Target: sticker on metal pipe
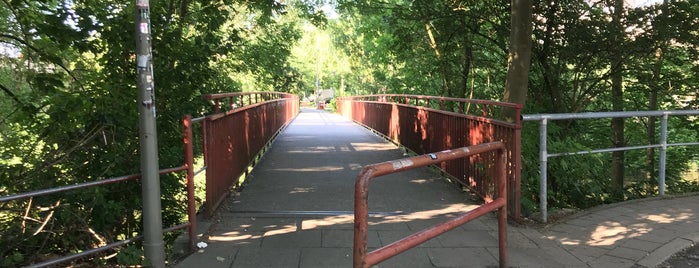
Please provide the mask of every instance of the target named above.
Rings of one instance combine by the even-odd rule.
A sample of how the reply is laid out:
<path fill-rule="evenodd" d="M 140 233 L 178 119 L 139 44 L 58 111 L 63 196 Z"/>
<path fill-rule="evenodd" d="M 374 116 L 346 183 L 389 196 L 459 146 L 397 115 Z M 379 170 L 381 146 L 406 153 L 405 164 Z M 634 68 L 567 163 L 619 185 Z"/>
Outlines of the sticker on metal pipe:
<path fill-rule="evenodd" d="M 149 30 L 148 28 L 149 28 L 147 23 L 141 23 L 139 24 L 140 32 L 144 34 L 148 34 Z"/>
<path fill-rule="evenodd" d="M 137 66 L 140 68 L 146 68 L 148 64 L 149 55 L 138 55 L 137 60 Z"/>
<path fill-rule="evenodd" d="M 414 164 L 413 161 L 412 161 L 408 159 L 403 159 L 401 160 L 391 161 L 392 166 L 394 170 L 412 166 Z"/>

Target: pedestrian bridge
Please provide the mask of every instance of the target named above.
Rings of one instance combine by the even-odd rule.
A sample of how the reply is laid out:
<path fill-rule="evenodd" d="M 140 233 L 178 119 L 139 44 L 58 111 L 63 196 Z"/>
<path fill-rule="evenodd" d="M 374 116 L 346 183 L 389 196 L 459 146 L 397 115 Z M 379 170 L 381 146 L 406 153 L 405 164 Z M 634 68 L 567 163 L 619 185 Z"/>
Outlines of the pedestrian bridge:
<path fill-rule="evenodd" d="M 387 140 L 385 136 L 340 115 L 305 107 L 280 134 L 249 176 L 241 192 L 225 198 L 209 220 L 200 222 L 207 231 L 197 239 L 207 244 L 174 265 L 180 267 L 349 267 L 353 264 L 354 211 L 353 204 L 355 180 L 362 167 L 370 164 L 410 157 L 410 152 Z M 689 196 L 680 198 L 633 201 L 598 208 L 571 216 L 565 221 L 547 227 L 513 224 L 507 227 L 507 259 L 510 267 L 656 267 L 673 253 L 699 241 L 698 196 Z M 378 178 L 372 183 L 369 198 L 368 249 L 372 250 L 390 245 L 402 238 L 453 218 L 463 212 L 475 209 L 484 201 L 472 190 L 468 190 L 440 170 L 433 168 L 422 168 Z M 378 264 L 377 267 L 495 267 L 499 266 L 498 229 L 497 214 L 487 214 Z"/>
<path fill-rule="evenodd" d="M 215 108 L 214 114 L 198 118 L 184 117 L 185 162 L 183 166 L 165 169 L 161 172 L 187 172 L 188 222 L 164 230 L 186 229 L 183 251 L 193 253 L 168 265 L 178 267 L 412 267 L 655 267 L 675 252 L 699 241 L 699 198 L 695 196 L 647 199 L 616 204 L 582 212 L 550 225 L 519 224 L 519 154 L 520 106 L 498 102 L 403 95 L 380 95 L 346 98 L 337 100 L 337 113 L 315 108 L 298 108 L 298 98 L 290 94 L 257 92 L 208 95 Z M 140 238 L 134 238 L 46 262 L 37 266 L 55 265 L 129 243 Z M 197 174 L 206 177 L 206 199 L 201 209 L 194 205 L 194 179 Z M 133 180 L 139 176 L 126 176 L 71 188 L 77 188 Z M 2 201 L 69 190 L 59 189 L 6 197 Z M 195 169 L 194 158 L 197 154 L 203 156 L 204 166 Z M 504 213 L 496 213 L 506 205 L 511 225 L 504 224 Z M 362 190 L 360 179 L 367 179 L 368 190 Z"/>

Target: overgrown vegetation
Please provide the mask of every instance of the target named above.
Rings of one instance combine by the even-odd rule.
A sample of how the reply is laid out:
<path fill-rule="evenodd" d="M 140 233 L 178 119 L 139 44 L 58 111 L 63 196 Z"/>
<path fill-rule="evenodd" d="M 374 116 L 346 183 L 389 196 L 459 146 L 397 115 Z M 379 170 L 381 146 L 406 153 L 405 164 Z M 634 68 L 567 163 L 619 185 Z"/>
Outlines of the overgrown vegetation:
<path fill-rule="evenodd" d="M 336 96 L 375 93 L 400 93 L 503 100 L 507 76 L 510 28 L 510 7 L 501 1 L 332 1 L 337 15 L 321 12 L 322 1 L 227 0 L 209 1 L 151 1 L 159 152 L 161 168 L 182 165 L 182 114 L 205 114 L 210 106 L 199 98 L 203 93 L 276 90 L 311 96 L 317 88 L 334 89 Z M 139 172 L 133 1 L 0 0 L 0 195 L 8 195 Z M 533 2 L 533 44 L 525 114 L 623 110 L 698 109 L 699 60 L 699 1 L 669 0 L 650 5 L 618 7 L 622 0 Z M 0 204 L 0 266 L 17 266 L 82 250 L 141 234 L 139 183 L 122 183 L 76 192 Z M 621 156 L 623 189 L 615 191 L 611 154 L 600 154 L 550 159 L 550 206 L 585 208 L 599 204 L 656 194 L 658 151 L 632 151 Z M 549 149 L 560 152 L 657 143 L 659 125 L 655 119 L 626 119 L 622 125 L 603 120 L 551 122 Z M 538 202 L 538 126 L 526 123 L 523 132 L 523 201 L 526 211 L 534 211 Z M 668 192 L 697 191 L 697 184 L 683 181 L 680 175 L 699 159 L 696 148 L 673 147 L 668 150 Z M 163 226 L 171 226 L 185 220 L 182 174 L 162 176 Z M 680 116 L 669 121 L 671 142 L 696 142 L 699 138 L 699 119 Z M 142 261 L 141 247 L 137 243 L 121 250 L 119 255 L 93 260 L 96 264 L 136 264 Z M 615 140 L 612 129 L 624 139 Z"/>
<path fill-rule="evenodd" d="M 30 1 L 2 0 L 0 4 L 0 137 L 0 196 L 137 173 L 139 169 L 138 119 L 136 102 L 134 1 Z M 183 165 L 183 153 L 181 117 L 187 113 L 199 115 L 211 107 L 201 99 L 201 94 L 247 90 L 272 90 L 294 92 L 299 75 L 287 62 L 291 47 L 301 36 L 300 24 L 303 17 L 323 21 L 323 15 L 302 1 L 285 4 L 276 1 L 157 1 L 151 1 L 151 14 L 160 166 L 164 168 Z M 77 252 L 141 234 L 141 188 L 137 180 L 69 193 L 0 204 L 0 266 L 16 266 Z M 163 203 L 163 226 L 168 227 L 186 221 L 184 197 L 183 174 L 161 176 Z M 138 243 L 124 248 L 115 257 L 110 251 L 102 259 L 92 260 L 99 265 L 107 263 L 137 264 L 142 261 L 142 249 Z M 168 234 L 167 240 L 172 241 L 177 234 Z"/>

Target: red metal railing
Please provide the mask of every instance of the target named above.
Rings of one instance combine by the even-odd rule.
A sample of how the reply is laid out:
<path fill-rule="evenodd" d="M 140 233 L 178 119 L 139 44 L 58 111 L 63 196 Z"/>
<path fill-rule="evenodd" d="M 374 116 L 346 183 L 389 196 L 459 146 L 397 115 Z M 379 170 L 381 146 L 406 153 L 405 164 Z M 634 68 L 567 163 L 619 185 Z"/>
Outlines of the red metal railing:
<path fill-rule="evenodd" d="M 507 236 L 506 227 L 507 195 L 502 193 L 507 193 L 506 172 L 506 156 L 507 152 L 503 143 L 498 142 L 489 143 L 434 153 L 375 164 L 364 167 L 358 176 L 355 186 L 354 244 L 353 267 L 370 267 L 401 253 L 439 235 L 497 209 L 498 215 L 499 262 L 501 268 L 507 267 Z M 374 178 L 425 166 L 448 162 L 464 162 L 469 160 L 463 158 L 491 152 L 496 153 L 494 165 L 491 169 L 496 183 L 496 198 L 477 208 L 440 224 L 430 227 L 385 246 L 367 253 L 368 214 L 368 198 L 369 182 Z"/>
<path fill-rule="evenodd" d="M 206 116 L 203 121 L 204 161 L 207 168 L 206 177 L 206 215 L 210 217 L 216 209 L 229 193 L 231 188 L 237 186 L 239 177 L 247 172 L 249 166 L 254 164 L 259 154 L 264 152 L 272 139 L 298 114 L 299 108 L 298 96 L 292 94 L 275 92 L 250 92 L 248 93 L 230 93 L 206 95 L 205 98 L 214 102 L 216 114 Z"/>
<path fill-rule="evenodd" d="M 503 142 L 508 151 L 507 166 L 509 213 L 512 218 L 520 220 L 520 142 L 521 128 L 520 115 L 521 105 L 494 101 L 408 95 L 389 95 L 386 94 L 337 98 L 337 112 L 385 136 L 391 140 L 419 154 L 475 145 L 495 141 Z M 441 163 L 439 167 L 457 181 L 473 190 L 485 200 L 491 200 L 495 189 L 494 175 L 489 172 L 496 158 L 491 152 L 486 154 L 470 156 L 467 162 L 459 161 Z M 505 121 L 506 115 L 512 115 L 514 123 Z"/>
<path fill-rule="evenodd" d="M 141 174 L 128 175 L 101 180 L 35 191 L 12 195 L 0 197 L 0 203 L 52 194 L 62 193 L 81 189 L 107 185 L 110 184 L 131 181 L 141 178 Z M 193 166 L 186 164 L 182 166 L 165 169 L 160 170 L 159 175 L 183 171 L 187 170 L 187 188 L 188 204 L 189 222 L 170 227 L 163 230 L 163 232 L 169 232 L 181 229 L 187 228 L 190 235 L 189 245 L 190 249 L 194 249 L 194 231 L 196 226 L 195 217 L 196 217 L 194 203 L 194 190 L 192 181 L 193 177 L 188 177 Z M 52 259 L 39 263 L 34 263 L 29 267 L 44 267 L 53 266 L 100 253 L 112 249 L 143 239 L 143 235 L 133 237 L 95 248 L 82 250 L 80 253 L 64 256 Z"/>

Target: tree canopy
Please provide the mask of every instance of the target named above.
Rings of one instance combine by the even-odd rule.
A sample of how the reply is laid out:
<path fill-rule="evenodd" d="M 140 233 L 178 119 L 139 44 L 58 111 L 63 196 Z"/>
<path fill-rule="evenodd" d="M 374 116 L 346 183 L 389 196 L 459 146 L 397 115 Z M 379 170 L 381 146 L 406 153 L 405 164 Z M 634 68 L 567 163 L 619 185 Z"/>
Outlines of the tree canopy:
<path fill-rule="evenodd" d="M 240 91 L 283 91 L 311 97 L 318 88 L 335 90 L 335 96 L 380 93 L 399 93 L 524 102 L 524 113 L 549 113 L 622 110 L 699 109 L 699 2 L 690 0 L 666 0 L 633 7 L 620 0 L 514 1 L 339 0 L 249 1 L 153 0 L 151 4 L 155 90 L 157 98 L 160 164 L 165 168 L 182 164 L 181 121 L 182 114 L 206 114 L 209 108 L 201 94 Z M 0 0 L 0 196 L 139 172 L 136 96 L 134 2 L 130 1 Z M 139 184 L 118 184 L 54 198 L 47 197 L 0 204 L 0 266 L 16 266 L 121 239 L 140 232 L 140 205 Z M 626 169 L 617 170 L 617 180 L 612 180 L 611 155 L 603 154 L 553 160 L 550 169 L 551 206 L 583 208 L 611 201 L 646 196 L 654 191 L 657 156 L 652 149 L 615 156 Z M 560 151 L 658 142 L 656 119 L 640 118 L 622 121 L 558 122 L 551 127 L 550 147 Z M 526 125 L 523 130 L 523 204 L 534 211 L 537 200 L 537 129 Z M 668 150 L 669 191 L 697 190 L 681 177 L 699 158 L 697 150 L 681 147 Z M 178 222 L 186 216 L 177 206 L 184 198 L 179 175 L 163 177 L 163 195 L 174 197 L 163 201 L 165 224 Z M 672 118 L 670 129 L 674 142 L 699 141 L 699 123 L 696 118 Z M 531 58 L 516 65 L 530 69 L 515 77 L 507 71 L 519 54 L 512 51 L 529 51 Z M 139 251 L 137 246 L 121 252 L 118 261 L 124 264 L 138 263 L 127 254 Z M 525 93 L 516 98 L 508 90 Z"/>

